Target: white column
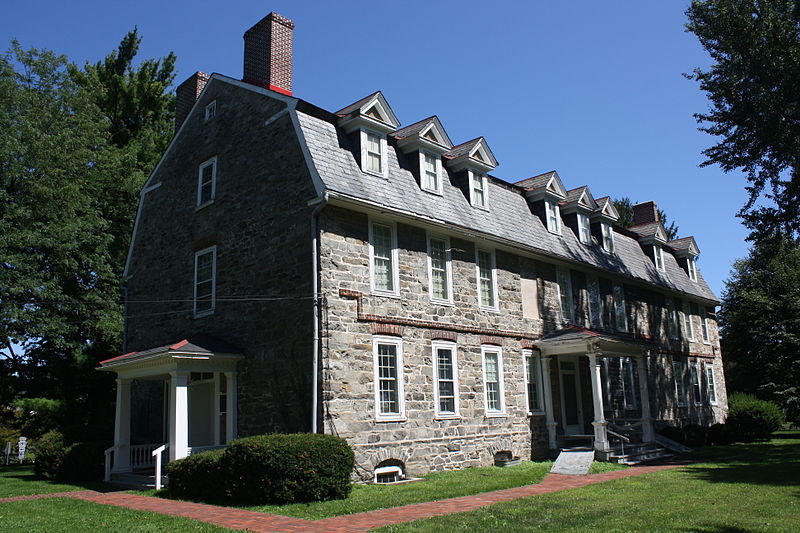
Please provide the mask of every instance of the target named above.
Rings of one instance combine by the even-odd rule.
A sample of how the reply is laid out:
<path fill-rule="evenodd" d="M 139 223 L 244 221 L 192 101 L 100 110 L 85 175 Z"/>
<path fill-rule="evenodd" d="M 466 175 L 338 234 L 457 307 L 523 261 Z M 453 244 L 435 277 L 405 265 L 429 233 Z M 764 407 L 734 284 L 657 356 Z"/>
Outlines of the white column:
<path fill-rule="evenodd" d="M 118 379 L 116 379 L 117 385 L 116 405 L 115 422 L 114 453 L 112 472 L 128 472 L 130 469 L 130 441 L 131 411 L 130 407 L 131 399 L 131 379 Z"/>
<path fill-rule="evenodd" d="M 188 455 L 188 421 L 189 417 L 188 408 L 188 372 L 182 371 L 170 372 L 170 420 L 169 453 L 170 461 L 183 458 Z"/>
<path fill-rule="evenodd" d="M 221 414 L 220 409 L 220 395 L 221 393 L 220 380 L 223 374 L 214 372 L 213 377 L 213 444 L 217 446 L 221 444 L 220 423 L 220 418 Z"/>
<path fill-rule="evenodd" d="M 595 353 L 588 353 L 589 367 L 591 379 L 594 414 L 594 420 L 592 424 L 594 428 L 595 444 L 595 450 L 602 452 L 607 452 L 610 450 L 607 433 L 607 423 L 604 417 L 603 398 L 600 364 Z"/>
<path fill-rule="evenodd" d="M 226 385 L 227 394 L 226 417 L 227 424 L 226 431 L 226 436 L 228 443 L 236 439 L 238 435 L 237 410 L 238 409 L 237 398 L 238 393 L 237 388 L 237 376 L 236 372 L 225 372 L 227 382 Z"/>
<path fill-rule="evenodd" d="M 543 398 L 545 403 L 546 421 L 546 425 L 548 433 L 549 449 L 557 449 L 556 434 L 556 423 L 554 418 L 554 414 L 552 393 L 550 373 L 550 368 L 551 356 L 541 356 L 543 380 Z"/>
<path fill-rule="evenodd" d="M 641 420 L 643 435 L 643 442 L 654 442 L 655 438 L 653 426 L 653 419 L 651 415 L 649 396 L 648 379 L 647 372 L 649 365 L 649 351 L 646 351 L 638 361 L 637 367 L 638 371 L 639 384 L 641 401 L 641 412 L 642 416 Z"/>

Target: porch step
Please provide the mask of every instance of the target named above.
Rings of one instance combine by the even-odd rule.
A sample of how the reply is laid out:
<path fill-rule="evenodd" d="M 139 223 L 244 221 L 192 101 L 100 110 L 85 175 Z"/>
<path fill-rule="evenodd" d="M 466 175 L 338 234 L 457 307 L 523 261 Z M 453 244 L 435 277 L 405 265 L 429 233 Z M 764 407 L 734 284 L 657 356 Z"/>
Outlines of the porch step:
<path fill-rule="evenodd" d="M 643 463 L 667 459 L 674 456 L 671 451 L 659 446 L 652 444 L 634 444 L 630 445 L 626 445 L 624 455 L 620 448 L 615 449 L 609 457 L 609 461 L 621 464 L 630 465 L 635 465 Z"/>
<path fill-rule="evenodd" d="M 153 489 L 155 488 L 155 474 L 133 473 L 118 473 L 116 474 L 111 474 L 110 484 L 116 486 L 129 489 L 136 489 L 140 490 Z M 168 478 L 166 475 L 162 475 L 162 486 L 166 486 L 168 483 Z"/>

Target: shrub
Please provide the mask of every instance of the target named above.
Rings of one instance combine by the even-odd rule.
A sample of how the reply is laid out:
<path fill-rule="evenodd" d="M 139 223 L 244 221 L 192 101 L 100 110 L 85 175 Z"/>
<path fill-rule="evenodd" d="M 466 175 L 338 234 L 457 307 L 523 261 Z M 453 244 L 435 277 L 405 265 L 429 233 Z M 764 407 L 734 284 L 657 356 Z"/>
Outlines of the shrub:
<path fill-rule="evenodd" d="M 766 439 L 783 425 L 784 420 L 783 413 L 777 404 L 759 399 L 752 395 L 739 393 L 735 393 L 728 398 L 729 404 L 729 410 L 727 422 L 735 439 L 747 442 Z"/>
<path fill-rule="evenodd" d="M 37 476 L 48 479 L 58 479 L 66 451 L 66 447 L 63 435 L 56 430 L 51 430 L 40 437 L 35 443 L 36 460 L 34 464 L 34 471 Z"/>
<path fill-rule="evenodd" d="M 226 496 L 225 491 L 228 485 L 228 481 L 220 465 L 223 450 L 212 450 L 187 457 L 168 464 L 166 470 L 169 480 L 169 490 L 171 495 L 175 497 L 215 501 L 221 500 Z"/>
<path fill-rule="evenodd" d="M 686 444 L 686 437 L 682 428 L 675 426 L 666 426 L 659 431 L 660 434 L 669 439 L 682 444 Z"/>
<path fill-rule="evenodd" d="M 229 477 L 231 498 L 238 501 L 258 503 L 283 503 L 319 501 L 346 498 L 351 489 L 350 477 L 354 467 L 354 453 L 344 440 L 331 435 L 311 434 L 271 434 L 240 439 L 231 443 L 222 456 L 221 465 Z"/>
<path fill-rule="evenodd" d="M 66 448 L 61 465 L 57 472 L 57 478 L 64 481 L 79 482 L 93 481 L 101 479 L 104 473 L 104 451 L 105 447 L 102 443 L 94 442 L 81 442 L 70 445 Z"/>
<path fill-rule="evenodd" d="M 690 447 L 700 447 L 706 444 L 706 428 L 697 424 L 689 424 L 683 427 L 683 432 L 685 436 L 685 444 Z"/>
<path fill-rule="evenodd" d="M 733 440 L 729 425 L 716 423 L 710 426 L 707 431 L 707 443 L 711 445 L 725 445 L 730 444 Z"/>

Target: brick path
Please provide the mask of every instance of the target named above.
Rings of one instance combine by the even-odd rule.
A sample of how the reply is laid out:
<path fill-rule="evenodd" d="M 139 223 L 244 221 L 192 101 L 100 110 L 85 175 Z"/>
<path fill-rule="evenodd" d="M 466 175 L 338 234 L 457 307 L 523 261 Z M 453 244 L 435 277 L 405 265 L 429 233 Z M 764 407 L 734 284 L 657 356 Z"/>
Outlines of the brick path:
<path fill-rule="evenodd" d="M 164 499 L 121 492 L 104 493 L 88 490 L 6 498 L 0 499 L 0 503 L 59 497 L 73 498 L 97 503 L 193 519 L 232 529 L 269 533 L 291 533 L 308 532 L 331 533 L 362 533 L 382 526 L 477 509 L 497 503 L 589 485 L 678 467 L 683 464 L 669 464 L 653 466 L 638 466 L 627 469 L 585 476 L 549 474 L 541 483 L 479 494 L 340 516 L 315 521 L 240 509 Z"/>

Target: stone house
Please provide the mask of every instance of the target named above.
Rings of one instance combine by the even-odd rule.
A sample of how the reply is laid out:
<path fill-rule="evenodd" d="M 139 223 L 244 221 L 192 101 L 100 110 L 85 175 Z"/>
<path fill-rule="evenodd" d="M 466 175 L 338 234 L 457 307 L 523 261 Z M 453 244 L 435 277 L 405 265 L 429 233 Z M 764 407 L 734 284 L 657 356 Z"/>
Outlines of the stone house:
<path fill-rule="evenodd" d="M 609 458 L 621 438 L 651 443 L 659 426 L 723 421 L 727 405 L 715 313 L 718 302 L 695 264 L 700 250 L 692 236 L 669 241 L 653 201 L 634 205 L 635 225 L 625 230 L 614 223 L 619 216 L 610 197 L 595 198 L 588 186 L 567 189 L 555 170 L 511 184 L 490 174 L 499 165 L 483 136 L 455 145 L 435 115 L 403 126 L 380 91 L 332 113 L 292 96 L 292 22 L 272 12 L 244 34 L 244 79 L 196 73 L 178 87 L 176 135 L 142 190 L 126 271 L 126 354 L 102 362 L 99 370 L 115 372 L 118 379 L 113 470 L 120 473 L 152 463 L 152 452 L 164 443 L 170 460 L 222 445 L 236 437 L 271 432 L 325 432 L 345 437 L 356 451 L 358 475 L 364 479 L 488 464 L 501 455 L 542 458 L 578 439 L 589 440 L 600 458 Z"/>

